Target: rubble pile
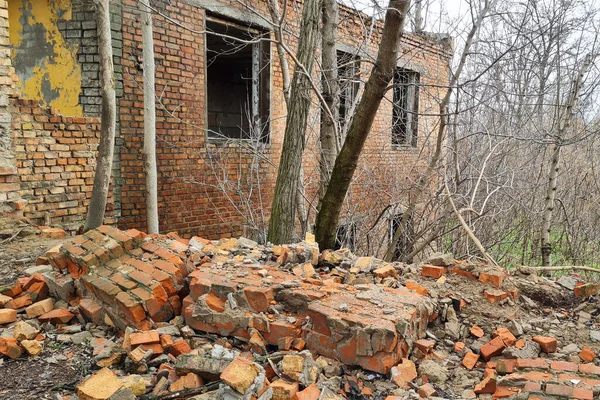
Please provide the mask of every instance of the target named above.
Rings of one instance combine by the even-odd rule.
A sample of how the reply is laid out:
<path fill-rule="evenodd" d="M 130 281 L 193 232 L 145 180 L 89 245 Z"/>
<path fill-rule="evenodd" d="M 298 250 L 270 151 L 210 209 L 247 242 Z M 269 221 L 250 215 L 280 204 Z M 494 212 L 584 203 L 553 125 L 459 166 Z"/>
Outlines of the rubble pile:
<path fill-rule="evenodd" d="M 95 369 L 68 395 L 84 399 L 186 398 L 203 399 L 475 399 L 591 399 L 600 397 L 600 367 L 596 356 L 600 339 L 595 299 L 599 286 L 572 275 L 560 277 L 556 282 L 532 274 L 516 276 L 478 262 L 457 261 L 450 255 L 435 255 L 422 265 L 387 263 L 372 257 L 357 257 L 345 249 L 320 252 L 312 237 L 291 246 L 263 246 L 245 238 L 210 241 L 201 238 L 183 239 L 174 234 L 155 235 L 103 226 L 49 250 L 13 284 L 0 287 L 0 352 L 9 363 L 28 355 L 42 357 L 55 343 L 87 349 Z M 547 307 L 536 290 L 569 298 L 568 304 Z M 49 363 L 61 362 L 58 355 L 46 358 Z"/>

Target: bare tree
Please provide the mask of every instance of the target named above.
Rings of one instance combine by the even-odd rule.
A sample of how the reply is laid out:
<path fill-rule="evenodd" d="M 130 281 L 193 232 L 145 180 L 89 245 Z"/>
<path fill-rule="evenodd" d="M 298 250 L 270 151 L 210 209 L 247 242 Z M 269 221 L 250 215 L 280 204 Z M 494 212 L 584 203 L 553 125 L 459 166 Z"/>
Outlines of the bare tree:
<path fill-rule="evenodd" d="M 410 5 L 410 0 L 390 0 L 386 13 L 383 30 L 376 61 L 370 76 L 365 86 L 363 94 L 349 129 L 343 145 L 336 159 L 328 186 L 316 219 L 315 228 L 316 241 L 324 248 L 333 248 L 335 244 L 336 233 L 343 202 L 355 172 L 359 158 L 372 125 L 378 108 L 383 98 L 389 83 L 392 79 L 396 64 L 401 35 L 403 31 L 407 11 Z"/>
<path fill-rule="evenodd" d="M 299 42 L 297 54 L 298 63 L 295 67 L 290 90 L 289 105 L 282 151 L 271 210 L 271 216 L 269 224 L 268 240 L 277 244 L 295 241 L 295 222 L 297 207 L 296 199 L 305 141 L 307 119 L 310 104 L 311 84 L 311 77 L 319 33 L 319 18 L 320 4 L 319 0 L 307 0 L 303 6 Z"/>
<path fill-rule="evenodd" d="M 156 139 L 156 117 L 155 94 L 155 75 L 154 46 L 152 22 L 152 14 L 150 9 L 148 0 L 140 0 L 139 5 L 141 24 L 143 51 L 144 107 L 144 164 L 146 176 L 146 207 L 147 229 L 150 234 L 159 232 L 157 189 Z"/>
<path fill-rule="evenodd" d="M 116 128 L 116 95 L 115 91 L 113 57 L 111 38 L 109 0 L 95 0 L 98 37 L 98 49 L 100 65 L 100 86 L 102 97 L 101 130 L 97 161 L 92 192 L 84 229 L 86 231 L 102 225 L 104 218 L 110 184 Z"/>
<path fill-rule="evenodd" d="M 570 94 L 564 107 L 556 132 L 548 175 L 548 187 L 545 202 L 545 208 L 542 225 L 541 240 L 542 266 L 551 266 L 552 245 L 550 236 L 552 216 L 554 210 L 561 148 L 566 138 L 566 133 L 571 127 L 575 116 L 576 108 L 584 78 L 592 63 L 593 56 L 589 53 L 585 57 L 573 80 Z"/>

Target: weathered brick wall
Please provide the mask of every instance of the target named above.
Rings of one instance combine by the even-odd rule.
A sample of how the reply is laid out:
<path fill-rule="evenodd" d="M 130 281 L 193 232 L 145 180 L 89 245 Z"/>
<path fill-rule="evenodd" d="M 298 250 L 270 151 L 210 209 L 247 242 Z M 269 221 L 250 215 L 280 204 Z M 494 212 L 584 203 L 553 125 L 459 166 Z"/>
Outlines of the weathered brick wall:
<path fill-rule="evenodd" d="M 194 234 L 215 238 L 241 234 L 245 228 L 263 229 L 268 216 L 276 174 L 283 138 L 286 111 L 282 91 L 282 74 L 275 47 L 271 47 L 271 143 L 257 149 L 241 144 L 218 147 L 206 142 L 206 103 L 204 35 L 191 32 L 204 29 L 205 5 L 212 13 L 227 10 L 224 17 L 233 17 L 242 22 L 255 20 L 256 14 L 269 15 L 265 2 L 249 2 L 254 14 L 236 2 L 221 1 L 227 7 L 217 7 L 215 2 L 193 1 L 173 1 L 160 11 L 181 25 L 166 21 L 162 16 L 155 16 L 155 45 L 157 68 L 157 92 L 162 100 L 157 106 L 157 117 L 160 230 L 176 230 L 186 236 Z M 420 117 L 419 145 L 415 148 L 392 148 L 390 135 L 392 119 L 391 91 L 382 104 L 369 138 L 347 203 L 350 214 L 375 214 L 388 204 L 398 202 L 409 194 L 407 190 L 423 167 L 432 145 L 430 137 L 436 125 L 436 116 Z M 141 56 L 141 35 L 134 1 L 128 0 L 123 12 L 124 96 L 120 103 L 121 132 L 125 143 L 122 154 L 123 202 L 120 226 L 145 227 L 143 159 L 142 152 L 143 115 L 142 104 L 142 72 L 137 61 Z M 421 73 L 420 113 L 435 114 L 440 92 L 438 85 L 447 84 L 448 48 L 446 43 L 436 43 L 421 37 L 407 35 L 403 42 L 399 67 L 407 64 Z M 339 25 L 341 41 L 361 51 L 367 57 L 375 55 L 382 27 L 376 26 L 371 37 L 365 34 L 365 16 L 344 12 Z M 305 183 L 311 208 L 316 206 L 315 196 L 318 183 L 318 108 L 315 100 L 309 119 L 308 143 L 304 161 Z M 288 9 L 286 28 L 297 34 L 299 16 L 295 7 Z M 362 63 L 362 78 L 366 77 L 371 63 Z M 286 39 L 293 49 L 297 45 L 295 36 L 289 35 Z"/>
<path fill-rule="evenodd" d="M 12 67 L 10 55 L 10 44 L 8 28 L 8 4 L 6 0 L 0 0 L 0 212 L 14 214 L 19 214 L 24 204 L 20 198 L 18 191 L 19 187 L 16 174 L 15 158 L 13 152 L 13 137 L 11 133 L 11 122 L 12 118 L 9 108 L 9 97 L 12 91 L 14 70 Z"/>
<path fill-rule="evenodd" d="M 15 183 L 19 189 L 18 193 L 26 202 L 23 215 L 38 224 L 62 225 L 66 230 L 75 231 L 81 227 L 86 216 L 93 183 L 96 160 L 95 156 L 99 140 L 100 120 L 96 117 L 68 117 L 60 115 L 57 110 L 40 107 L 37 101 L 14 98 L 11 107 L 12 115 L 13 151 L 18 172 L 18 179 Z M 112 193 L 108 205 L 107 223 L 115 223 L 112 217 Z"/>

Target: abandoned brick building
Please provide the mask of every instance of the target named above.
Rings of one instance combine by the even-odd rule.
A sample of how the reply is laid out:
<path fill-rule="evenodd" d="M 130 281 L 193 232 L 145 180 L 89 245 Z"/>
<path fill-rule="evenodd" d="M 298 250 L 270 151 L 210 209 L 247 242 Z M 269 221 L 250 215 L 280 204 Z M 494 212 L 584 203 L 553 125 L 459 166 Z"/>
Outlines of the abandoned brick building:
<path fill-rule="evenodd" d="M 177 230 L 182 236 L 197 235 L 212 238 L 243 234 L 253 236 L 266 226 L 283 139 L 286 112 L 282 89 L 282 72 L 274 42 L 264 40 L 245 45 L 208 32 L 216 32 L 242 39 L 271 36 L 272 30 L 266 1 L 173 0 L 155 2 L 154 37 L 156 68 L 158 186 L 160 231 Z M 39 224 L 50 224 L 74 231 L 82 225 L 91 193 L 100 122 L 99 69 L 94 8 L 90 0 L 0 0 L 0 202 L 3 212 L 19 213 Z M 436 129 L 438 101 L 447 82 L 452 47 L 451 40 L 433 35 L 404 34 L 394 85 L 381 105 L 347 200 L 342 231 L 354 242 L 357 226 L 369 226 L 385 208 L 385 224 L 392 230 L 401 210 L 401 206 L 432 145 L 428 136 Z M 111 1 L 112 35 L 117 93 L 118 121 L 112 186 L 106 222 L 143 230 L 145 226 L 143 153 L 143 100 L 139 14 L 137 0 Z M 341 118 L 351 116 L 354 102 L 371 67 L 382 25 L 366 15 L 341 7 L 338 50 L 342 89 Z M 319 115 L 316 98 L 309 122 L 303 171 L 308 210 L 313 218 L 318 184 L 318 149 Z M 285 24 L 287 43 L 294 49 L 297 39 L 300 1 L 287 0 Z"/>

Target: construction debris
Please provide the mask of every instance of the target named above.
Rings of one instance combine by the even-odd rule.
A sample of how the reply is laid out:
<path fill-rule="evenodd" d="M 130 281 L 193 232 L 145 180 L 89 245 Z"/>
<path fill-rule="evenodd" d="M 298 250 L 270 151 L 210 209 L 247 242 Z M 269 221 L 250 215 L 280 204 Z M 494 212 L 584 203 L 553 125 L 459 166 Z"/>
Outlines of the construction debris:
<path fill-rule="evenodd" d="M 600 366 L 596 357 L 600 348 L 594 338 L 599 330 L 593 287 L 575 274 L 555 282 L 531 274 L 512 276 L 502 269 L 475 262 L 457 261 L 449 254 L 434 256 L 424 265 L 389 263 L 370 257 L 356 257 L 345 249 L 321 252 L 312 240 L 288 246 L 263 246 L 245 238 L 210 241 L 195 237 L 189 240 L 171 234 L 148 236 L 136 230 L 120 231 L 105 225 L 51 249 L 37 261 L 52 267 L 31 269 L 13 283 L 0 287 L 0 354 L 17 363 L 25 357 L 45 357 L 48 364 L 62 363 L 64 355 L 47 352 L 56 347 L 88 349 L 93 370 L 70 391 L 64 388 L 66 398 L 99 399 L 171 398 L 218 399 L 447 399 L 562 398 L 591 399 L 600 397 Z"/>

